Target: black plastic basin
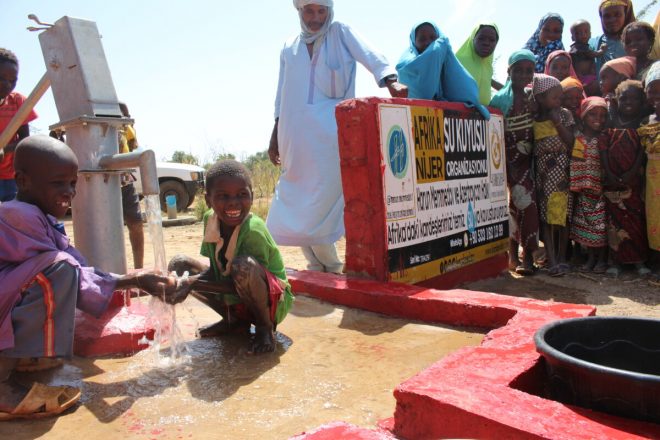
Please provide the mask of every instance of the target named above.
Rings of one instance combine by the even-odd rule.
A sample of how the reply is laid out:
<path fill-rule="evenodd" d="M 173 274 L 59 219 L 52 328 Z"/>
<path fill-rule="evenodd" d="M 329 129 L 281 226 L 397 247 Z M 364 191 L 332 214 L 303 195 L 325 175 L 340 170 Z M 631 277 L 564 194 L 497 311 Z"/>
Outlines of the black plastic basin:
<path fill-rule="evenodd" d="M 652 319 L 617 317 L 589 317 L 562 320 L 551 323 L 538 330 L 534 338 L 538 352 L 544 357 L 548 376 L 548 392 L 552 399 L 621 416 L 660 423 L 660 320 Z"/>

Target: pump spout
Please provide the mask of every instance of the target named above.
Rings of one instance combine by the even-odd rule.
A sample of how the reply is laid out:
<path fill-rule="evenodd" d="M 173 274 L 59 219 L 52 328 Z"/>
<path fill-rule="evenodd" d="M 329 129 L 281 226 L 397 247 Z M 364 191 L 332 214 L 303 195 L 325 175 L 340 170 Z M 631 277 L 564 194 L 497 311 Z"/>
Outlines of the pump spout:
<path fill-rule="evenodd" d="M 157 171 L 155 153 L 151 150 L 145 150 L 140 152 L 136 151 L 128 153 L 109 155 L 102 155 L 97 165 L 103 169 L 117 169 L 139 167 L 144 195 L 158 195 L 160 192 Z"/>

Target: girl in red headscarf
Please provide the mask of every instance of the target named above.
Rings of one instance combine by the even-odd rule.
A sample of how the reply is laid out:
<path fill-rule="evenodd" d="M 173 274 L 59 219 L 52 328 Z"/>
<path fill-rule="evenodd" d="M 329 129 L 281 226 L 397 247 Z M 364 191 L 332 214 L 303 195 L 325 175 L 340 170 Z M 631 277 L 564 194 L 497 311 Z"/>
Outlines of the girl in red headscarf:
<path fill-rule="evenodd" d="M 570 189 L 574 196 L 574 208 L 570 231 L 570 238 L 588 249 L 588 261 L 579 269 L 584 272 L 604 273 L 607 269 L 606 248 L 607 244 L 606 227 L 606 213 L 602 182 L 602 169 L 600 157 L 600 153 L 607 141 L 603 134 L 606 127 L 608 108 L 607 102 L 602 97 L 589 97 L 582 101 L 580 111 L 582 122 L 582 129 L 577 131 L 570 161 Z"/>

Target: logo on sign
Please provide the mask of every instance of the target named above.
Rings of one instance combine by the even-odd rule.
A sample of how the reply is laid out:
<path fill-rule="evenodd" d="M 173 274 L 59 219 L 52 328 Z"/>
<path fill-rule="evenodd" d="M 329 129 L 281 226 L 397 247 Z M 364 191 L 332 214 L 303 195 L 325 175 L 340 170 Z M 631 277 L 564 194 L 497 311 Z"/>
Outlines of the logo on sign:
<path fill-rule="evenodd" d="M 474 233 L 476 229 L 477 225 L 477 221 L 473 206 L 471 202 L 469 202 L 468 204 L 467 221 L 467 228 L 469 232 L 470 233 Z"/>
<path fill-rule="evenodd" d="M 409 151 L 404 131 L 400 126 L 394 125 L 390 130 L 387 138 L 388 156 L 388 161 L 391 172 L 397 179 L 403 179 L 406 175 L 409 164 Z"/>
<path fill-rule="evenodd" d="M 501 165 L 502 159 L 502 140 L 501 135 L 498 130 L 492 130 L 491 139 L 490 138 L 491 144 L 491 152 L 492 162 L 495 168 L 495 169 L 499 170 Z"/>

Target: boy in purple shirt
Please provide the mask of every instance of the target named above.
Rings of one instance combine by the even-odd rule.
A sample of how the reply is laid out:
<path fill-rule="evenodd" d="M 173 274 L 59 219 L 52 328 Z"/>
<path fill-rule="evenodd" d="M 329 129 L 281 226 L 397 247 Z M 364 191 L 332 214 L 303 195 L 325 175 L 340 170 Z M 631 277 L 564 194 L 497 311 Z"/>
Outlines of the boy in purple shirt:
<path fill-rule="evenodd" d="M 31 136 L 20 142 L 16 149 L 14 163 L 18 193 L 15 200 L 0 205 L 0 327 L 0 420 L 19 418 L 38 418 L 58 414 L 76 403 L 80 397 L 80 391 L 72 387 L 53 387 L 35 383 L 27 394 L 15 381 L 14 371 L 19 358 L 50 358 L 71 357 L 73 352 L 74 320 L 76 307 L 97 317 L 106 310 L 114 290 L 135 287 L 169 298 L 174 292 L 177 280 L 152 273 L 133 274 L 122 276 L 103 272 L 87 265 L 81 254 L 70 245 L 61 225 L 55 219 L 65 215 L 75 194 L 78 166 L 74 153 L 62 142 L 47 136 Z"/>

